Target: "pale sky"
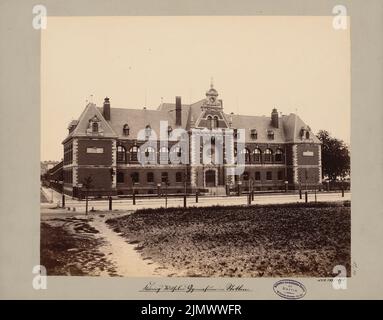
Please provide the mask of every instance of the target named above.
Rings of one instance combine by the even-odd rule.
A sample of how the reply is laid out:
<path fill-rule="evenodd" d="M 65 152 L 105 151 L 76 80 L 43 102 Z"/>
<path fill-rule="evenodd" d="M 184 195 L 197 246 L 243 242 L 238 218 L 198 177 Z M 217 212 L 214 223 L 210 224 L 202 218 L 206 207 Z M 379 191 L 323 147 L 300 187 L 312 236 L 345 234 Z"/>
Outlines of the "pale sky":
<path fill-rule="evenodd" d="M 86 104 L 86 100 L 93 93 L 93 102 L 102 107 L 104 96 L 110 97 L 111 107 L 156 109 L 161 102 L 174 102 L 177 95 L 182 96 L 182 102 L 187 104 L 204 98 L 212 77 L 219 96 L 223 100 L 225 112 L 250 115 L 269 115 L 274 107 L 284 114 L 297 113 L 311 128 L 316 134 L 319 129 L 326 129 L 335 137 L 350 143 L 350 30 L 333 30 L 331 17 L 279 17 L 242 16 L 238 17 L 49 17 L 47 27 L 42 33 L 41 88 L 42 101 L 41 114 L 41 160 L 60 160 L 63 156 L 62 140 L 67 136 L 67 126 L 71 119 L 78 119 Z"/>

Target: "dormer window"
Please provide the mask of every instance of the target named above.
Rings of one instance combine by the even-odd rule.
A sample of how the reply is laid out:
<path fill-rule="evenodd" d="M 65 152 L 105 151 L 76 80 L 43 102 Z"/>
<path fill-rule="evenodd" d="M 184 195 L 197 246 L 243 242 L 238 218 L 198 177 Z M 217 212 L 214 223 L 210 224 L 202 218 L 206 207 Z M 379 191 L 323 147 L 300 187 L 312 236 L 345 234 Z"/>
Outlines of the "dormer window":
<path fill-rule="evenodd" d="M 170 136 L 173 130 L 171 126 L 168 126 L 168 136 Z"/>
<path fill-rule="evenodd" d="M 145 138 L 148 139 L 151 135 L 151 130 L 152 130 L 150 125 L 147 125 L 145 128 Z"/>
<path fill-rule="evenodd" d="M 128 136 L 130 132 L 130 128 L 129 128 L 128 124 L 125 124 L 123 127 L 123 134 L 124 136 Z"/>
<path fill-rule="evenodd" d="M 272 130 L 268 130 L 267 133 L 268 138 L 272 140 L 274 139 L 274 131 Z"/>
<path fill-rule="evenodd" d="M 237 139 L 238 139 L 239 135 L 238 129 L 234 129 L 233 132 L 234 138 Z"/>
<path fill-rule="evenodd" d="M 93 118 L 89 119 L 89 123 L 87 129 L 86 128 L 86 133 L 90 135 L 102 135 L 103 133 L 102 127 L 101 124 L 101 120 L 95 115 Z"/>
<path fill-rule="evenodd" d="M 307 125 L 306 127 L 302 127 L 300 131 L 300 136 L 302 140 L 305 139 L 310 139 L 310 129 Z"/>
<path fill-rule="evenodd" d="M 257 138 L 257 130 L 256 129 L 252 129 L 251 132 L 251 138 L 254 140 L 258 139 Z"/>

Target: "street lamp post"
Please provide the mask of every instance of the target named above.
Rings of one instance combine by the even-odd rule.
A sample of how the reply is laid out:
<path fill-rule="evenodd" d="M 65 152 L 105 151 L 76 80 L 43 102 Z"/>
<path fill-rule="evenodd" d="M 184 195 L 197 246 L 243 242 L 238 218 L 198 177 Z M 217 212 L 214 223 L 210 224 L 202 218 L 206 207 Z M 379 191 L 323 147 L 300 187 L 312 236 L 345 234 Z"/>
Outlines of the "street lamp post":
<path fill-rule="evenodd" d="M 198 170 L 196 173 L 196 184 L 195 182 L 196 187 L 195 202 L 198 203 L 199 199 L 198 200 L 199 195 L 198 182 Z"/>
<path fill-rule="evenodd" d="M 187 206 L 187 194 L 186 196 L 187 190 L 187 167 L 185 163 L 184 178 L 184 192 L 183 203 L 183 207 L 186 208 Z"/>
<path fill-rule="evenodd" d="M 308 201 L 308 181 L 307 183 L 308 177 L 308 171 L 306 167 L 305 172 L 305 183 L 306 187 L 305 196 L 305 203 L 309 202 Z"/>
<path fill-rule="evenodd" d="M 167 208 L 168 198 L 168 181 L 166 178 L 165 183 L 165 208 Z"/>
<path fill-rule="evenodd" d="M 254 201 L 254 181 L 255 180 L 251 179 L 251 200 Z"/>
<path fill-rule="evenodd" d="M 157 183 L 157 187 L 158 197 L 162 196 L 161 195 L 161 183 Z"/>

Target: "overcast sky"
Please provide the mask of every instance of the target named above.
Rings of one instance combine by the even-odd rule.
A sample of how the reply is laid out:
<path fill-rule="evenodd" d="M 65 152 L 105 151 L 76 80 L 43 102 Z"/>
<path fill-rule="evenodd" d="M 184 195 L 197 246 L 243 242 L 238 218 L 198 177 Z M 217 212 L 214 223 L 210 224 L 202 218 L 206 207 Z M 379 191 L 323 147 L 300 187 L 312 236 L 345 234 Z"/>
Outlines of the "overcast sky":
<path fill-rule="evenodd" d="M 86 101 L 92 93 L 94 102 L 101 106 L 105 96 L 110 97 L 111 107 L 141 108 L 146 106 L 150 109 L 156 109 L 163 98 L 164 102 L 174 102 L 176 94 L 182 96 L 182 103 L 194 102 L 204 98 L 212 77 L 224 105 L 225 112 L 252 115 L 269 115 L 274 107 L 284 114 L 295 112 L 308 124 L 315 133 L 320 129 L 325 129 L 346 142 L 350 143 L 350 30 L 333 30 L 331 17 L 254 17 L 49 17 L 47 27 L 42 34 L 42 50 L 41 73 L 42 82 L 41 133 L 41 160 L 60 160 L 63 156 L 62 141 L 67 134 L 67 126 L 70 120 L 78 118 L 86 105 Z"/>

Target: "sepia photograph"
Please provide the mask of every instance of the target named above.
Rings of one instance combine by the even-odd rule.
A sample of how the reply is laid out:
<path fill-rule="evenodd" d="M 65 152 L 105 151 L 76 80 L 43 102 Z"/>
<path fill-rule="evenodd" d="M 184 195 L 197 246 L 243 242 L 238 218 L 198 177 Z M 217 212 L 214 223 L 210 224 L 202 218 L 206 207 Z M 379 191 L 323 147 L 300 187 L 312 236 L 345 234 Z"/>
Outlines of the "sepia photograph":
<path fill-rule="evenodd" d="M 334 271 L 351 278 L 351 215 L 350 128 L 351 92 L 350 29 L 337 28 L 331 16 L 117 16 L 113 17 L 47 17 L 47 28 L 41 31 L 41 95 L 40 262 L 49 276 L 158 277 L 228 277 L 232 278 L 287 277 L 334 278 Z"/>

